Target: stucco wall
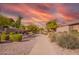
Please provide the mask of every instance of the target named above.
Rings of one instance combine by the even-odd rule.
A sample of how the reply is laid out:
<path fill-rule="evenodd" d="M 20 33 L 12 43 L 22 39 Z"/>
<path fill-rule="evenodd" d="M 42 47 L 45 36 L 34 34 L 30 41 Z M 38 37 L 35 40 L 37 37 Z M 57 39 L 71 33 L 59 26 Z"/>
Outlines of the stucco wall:
<path fill-rule="evenodd" d="M 63 27 L 58 27 L 56 31 L 56 32 L 60 32 L 69 31 L 69 26 L 61 26 Z"/>
<path fill-rule="evenodd" d="M 66 26 L 58 27 L 56 31 L 57 32 L 62 32 L 72 30 L 77 30 L 79 33 L 79 25 L 75 25 L 71 26 Z"/>
<path fill-rule="evenodd" d="M 74 24 L 73 29 L 78 31 L 79 33 L 79 25 L 75 25 Z"/>

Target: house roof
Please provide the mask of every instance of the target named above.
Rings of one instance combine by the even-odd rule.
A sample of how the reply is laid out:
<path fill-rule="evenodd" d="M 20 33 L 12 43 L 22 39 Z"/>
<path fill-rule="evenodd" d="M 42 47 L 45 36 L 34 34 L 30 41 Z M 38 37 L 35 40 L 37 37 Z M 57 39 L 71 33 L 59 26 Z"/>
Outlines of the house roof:
<path fill-rule="evenodd" d="M 72 21 L 70 21 L 63 24 L 59 24 L 59 27 L 65 26 L 69 26 L 78 25 L 79 24 L 79 20 L 74 21 L 76 20 Z"/>

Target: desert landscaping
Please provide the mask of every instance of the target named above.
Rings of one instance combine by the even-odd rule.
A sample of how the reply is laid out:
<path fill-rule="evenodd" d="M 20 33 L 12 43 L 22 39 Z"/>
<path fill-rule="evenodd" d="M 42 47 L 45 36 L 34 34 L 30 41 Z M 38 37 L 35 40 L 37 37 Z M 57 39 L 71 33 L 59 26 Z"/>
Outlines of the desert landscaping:
<path fill-rule="evenodd" d="M 17 19 L 17 21 L 15 21 L 12 19 L 1 15 L 0 18 L 0 20 L 3 20 L 1 21 L 0 22 L 0 27 L 1 25 L 0 30 L 0 55 L 69 55 L 73 54 L 74 55 L 79 54 L 79 32 L 70 27 L 71 28 L 67 29 L 69 31 L 62 31 L 63 29 L 60 31 L 57 30 L 58 26 L 59 27 L 56 21 L 55 20 L 51 21 L 49 21 L 46 25 L 46 27 L 39 27 L 33 24 L 31 25 L 25 26 L 21 24 L 21 19 L 23 18 L 19 16 Z M 8 20 L 8 21 L 6 20 L 7 18 Z M 5 20 L 7 21 L 4 21 Z"/>

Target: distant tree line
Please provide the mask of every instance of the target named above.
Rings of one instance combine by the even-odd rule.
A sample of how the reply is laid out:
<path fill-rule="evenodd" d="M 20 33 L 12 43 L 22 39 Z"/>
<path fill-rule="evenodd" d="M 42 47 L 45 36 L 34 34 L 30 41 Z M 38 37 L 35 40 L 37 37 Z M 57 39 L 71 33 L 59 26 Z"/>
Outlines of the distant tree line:
<path fill-rule="evenodd" d="M 19 16 L 15 19 L 11 18 L 1 15 L 0 16 L 0 28 L 1 26 L 4 27 L 4 26 L 11 27 L 21 29 L 26 29 L 27 31 L 35 33 L 43 29 L 42 27 L 42 29 L 37 26 L 33 24 L 31 25 L 25 26 L 21 24 L 21 21 L 23 17 Z M 47 21 L 45 29 L 49 30 L 47 31 L 53 31 L 51 30 L 56 31 L 56 29 L 58 26 L 57 22 L 55 21 L 57 20 L 53 20 L 48 22 Z"/>

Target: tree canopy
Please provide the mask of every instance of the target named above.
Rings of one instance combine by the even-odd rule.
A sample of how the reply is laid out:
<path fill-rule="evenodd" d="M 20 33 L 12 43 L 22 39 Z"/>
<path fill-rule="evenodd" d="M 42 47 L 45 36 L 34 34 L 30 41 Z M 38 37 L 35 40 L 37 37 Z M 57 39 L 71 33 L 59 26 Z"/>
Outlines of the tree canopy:
<path fill-rule="evenodd" d="M 21 22 L 22 17 L 20 15 L 16 20 L 15 22 L 14 19 L 1 15 L 0 16 L 0 26 L 4 26 L 11 27 L 20 28 L 21 25 L 22 27 Z"/>
<path fill-rule="evenodd" d="M 54 21 L 49 21 L 46 25 L 47 30 L 49 31 L 54 30 L 55 31 L 58 25 L 57 24 L 56 20 L 52 20 Z"/>
<path fill-rule="evenodd" d="M 11 18 L 9 18 L 5 16 L 0 15 L 0 26 L 13 26 L 13 24 L 15 21 Z"/>

